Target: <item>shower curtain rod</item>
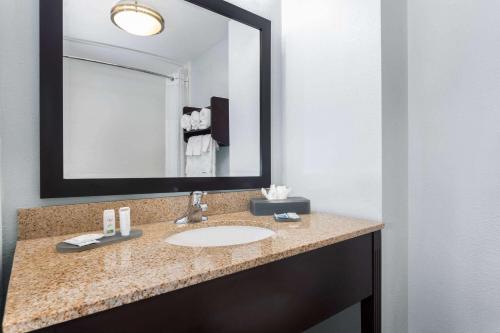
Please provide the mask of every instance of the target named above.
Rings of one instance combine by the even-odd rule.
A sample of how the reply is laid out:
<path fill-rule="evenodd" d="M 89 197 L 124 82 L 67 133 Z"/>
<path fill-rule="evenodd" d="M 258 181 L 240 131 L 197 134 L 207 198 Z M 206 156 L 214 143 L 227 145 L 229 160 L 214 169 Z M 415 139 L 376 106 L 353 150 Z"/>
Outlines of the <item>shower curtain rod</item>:
<path fill-rule="evenodd" d="M 71 56 L 67 55 L 63 55 L 64 58 L 66 58 L 84 61 L 94 63 L 111 66 L 126 69 L 144 73 L 161 77 L 169 79 L 171 81 L 173 81 L 177 78 L 170 76 L 150 71 L 137 68 L 106 62 L 84 58 Z"/>

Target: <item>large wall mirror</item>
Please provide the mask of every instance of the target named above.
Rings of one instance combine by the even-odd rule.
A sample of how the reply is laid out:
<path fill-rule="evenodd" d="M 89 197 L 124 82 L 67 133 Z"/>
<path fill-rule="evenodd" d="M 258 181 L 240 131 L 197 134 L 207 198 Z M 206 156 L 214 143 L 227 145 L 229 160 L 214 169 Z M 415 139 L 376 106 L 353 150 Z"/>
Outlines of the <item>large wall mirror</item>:
<path fill-rule="evenodd" d="M 270 184 L 270 21 L 221 0 L 121 0 L 52 0 L 40 2 L 40 67 L 41 197 L 54 197 L 256 188 Z"/>

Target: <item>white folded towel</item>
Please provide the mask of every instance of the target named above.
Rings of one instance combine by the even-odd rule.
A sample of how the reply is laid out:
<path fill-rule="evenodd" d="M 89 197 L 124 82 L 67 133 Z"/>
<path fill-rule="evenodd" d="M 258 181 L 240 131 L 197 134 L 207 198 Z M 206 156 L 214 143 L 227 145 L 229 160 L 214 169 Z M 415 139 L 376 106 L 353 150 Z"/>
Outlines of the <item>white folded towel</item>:
<path fill-rule="evenodd" d="M 185 131 L 190 131 L 191 129 L 191 116 L 187 114 L 184 114 L 181 119 L 181 128 L 187 130 Z"/>
<path fill-rule="evenodd" d="M 193 136 L 188 139 L 187 147 L 185 152 L 186 156 L 197 156 L 201 155 L 202 149 L 202 137 L 204 136 Z"/>
<path fill-rule="evenodd" d="M 218 149 L 218 143 L 214 140 L 209 140 L 210 144 L 206 152 L 202 152 L 200 156 L 186 156 L 186 168 L 185 172 L 187 177 L 212 177 L 216 176 L 216 152 Z"/>
<path fill-rule="evenodd" d="M 190 121 L 191 119 L 191 128 L 192 130 L 196 130 L 199 129 L 200 121 L 200 113 L 197 111 L 193 111 L 191 114 Z"/>
<path fill-rule="evenodd" d="M 203 108 L 200 112 L 200 120 L 199 129 L 205 129 L 210 127 L 211 125 L 211 110 L 206 108 Z"/>
<path fill-rule="evenodd" d="M 207 134 L 202 136 L 202 150 L 201 148 L 202 153 L 204 153 L 210 151 L 210 147 L 212 142 L 212 138 L 211 134 Z"/>
<path fill-rule="evenodd" d="M 100 239 L 105 235 L 101 234 L 84 234 L 86 235 L 82 235 L 65 240 L 62 242 L 80 247 L 96 243 L 99 243 L 98 239 Z"/>

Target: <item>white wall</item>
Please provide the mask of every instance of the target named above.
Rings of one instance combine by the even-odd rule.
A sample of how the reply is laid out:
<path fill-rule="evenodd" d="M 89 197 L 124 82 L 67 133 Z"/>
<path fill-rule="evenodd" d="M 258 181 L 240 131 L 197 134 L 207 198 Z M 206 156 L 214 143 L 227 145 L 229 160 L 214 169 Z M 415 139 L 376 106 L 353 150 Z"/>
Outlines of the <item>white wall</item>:
<path fill-rule="evenodd" d="M 310 197 L 314 210 L 333 211 L 337 213 L 380 220 L 382 215 L 381 206 L 381 59 L 380 32 L 380 5 L 379 1 L 357 0 L 317 0 L 307 1 L 291 0 L 283 2 L 283 70 L 285 181 L 294 188 L 294 193 Z"/>
<path fill-rule="evenodd" d="M 260 34 L 258 30 L 231 19 L 228 23 L 228 62 L 229 120 L 230 143 L 229 148 L 229 176 L 257 176 L 261 175 L 260 164 L 260 58 Z"/>
<path fill-rule="evenodd" d="M 408 142 L 407 65 L 407 11 L 406 0 L 381 0 L 382 54 L 382 150 L 382 190 L 382 215 L 385 226 L 382 235 L 382 332 L 405 333 L 408 329 L 408 189 L 408 161 L 407 148 Z"/>
<path fill-rule="evenodd" d="M 409 328 L 409 332 L 474 332 L 483 333 L 498 332 L 500 325 L 500 189 L 500 57 L 499 20 L 500 2 L 488 0 L 464 1 L 438 0 L 408 0 L 409 82 Z"/>
<path fill-rule="evenodd" d="M 311 198 L 312 209 L 316 211 L 326 211 L 378 220 L 382 218 L 382 183 L 381 72 L 381 43 L 380 2 L 364 0 L 287 0 L 282 2 L 283 28 L 283 74 L 284 174 L 284 182 L 291 186 L 294 194 Z M 354 331 L 358 323 L 351 323 Z"/>
<path fill-rule="evenodd" d="M 190 72 L 191 100 L 191 106 L 198 107 L 210 106 L 210 98 L 213 96 L 228 98 L 228 41 L 226 37 L 201 54 L 190 62 L 191 74 Z"/>

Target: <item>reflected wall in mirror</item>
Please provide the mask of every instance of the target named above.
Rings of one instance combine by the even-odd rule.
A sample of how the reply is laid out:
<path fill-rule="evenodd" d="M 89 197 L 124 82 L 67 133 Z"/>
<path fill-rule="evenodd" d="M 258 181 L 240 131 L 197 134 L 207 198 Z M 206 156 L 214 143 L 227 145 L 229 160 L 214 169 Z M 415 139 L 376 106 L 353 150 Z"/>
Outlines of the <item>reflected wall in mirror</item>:
<path fill-rule="evenodd" d="M 63 179 L 167 178 L 172 177 L 244 177 L 261 176 L 260 91 L 260 69 L 261 43 L 259 30 L 183 0 L 146 0 L 138 3 L 162 17 L 156 21 L 151 15 L 151 27 L 139 26 L 143 21 L 132 18 L 119 24 L 110 17 L 117 0 L 63 0 Z M 146 31 L 144 37 L 125 31 Z M 146 35 L 151 29 L 156 34 Z M 164 24 L 162 31 L 157 24 Z M 120 25 L 129 23 L 129 28 Z"/>

